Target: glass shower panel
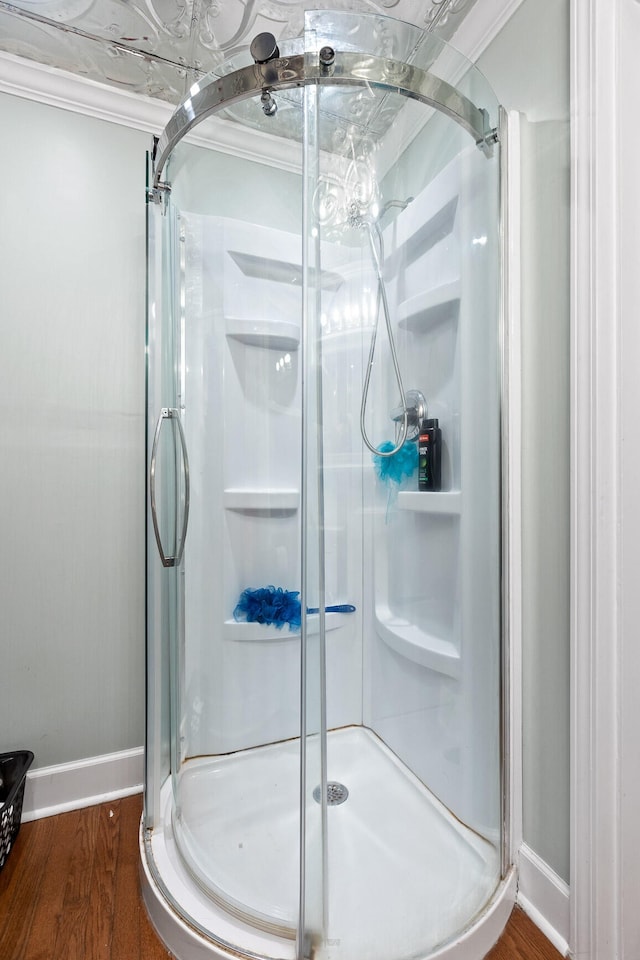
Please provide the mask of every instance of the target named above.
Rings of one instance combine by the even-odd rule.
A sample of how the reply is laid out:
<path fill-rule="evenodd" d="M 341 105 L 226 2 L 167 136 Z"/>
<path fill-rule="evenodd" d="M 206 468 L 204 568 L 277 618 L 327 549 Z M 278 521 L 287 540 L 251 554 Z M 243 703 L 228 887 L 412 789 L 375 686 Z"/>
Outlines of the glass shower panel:
<path fill-rule="evenodd" d="M 300 904 L 297 955 L 299 960 L 315 955 L 324 940 L 326 928 L 326 694 L 326 595 L 324 553 L 324 438 L 322 416 L 322 348 L 317 319 L 323 281 L 323 268 L 312 202 L 318 164 L 317 134 L 318 130 L 317 89 L 308 87 L 303 94 L 304 156 L 302 209 L 303 219 L 303 267 L 304 271 L 301 356 L 304 373 L 302 403 L 303 414 L 301 508 L 302 534 L 302 595 L 303 613 L 301 643 L 301 744 L 305 744 L 301 754 L 300 837 Z"/>
<path fill-rule="evenodd" d="M 173 154 L 168 168 L 177 223 L 177 268 L 181 322 L 175 337 L 180 349 L 174 375 L 180 383 L 180 415 L 189 455 L 191 497 L 188 531 L 179 586 L 184 628 L 176 659 L 175 726 L 179 751 L 175 768 L 173 828 L 180 853 L 205 892 L 237 916 L 264 931 L 291 939 L 296 936 L 299 904 L 300 675 L 301 327 L 302 299 L 301 156 L 288 145 L 286 170 L 182 144 Z M 270 588 L 298 606 L 297 619 L 288 608 L 280 622 Z"/>
<path fill-rule="evenodd" d="M 147 203 L 148 272 L 147 277 L 147 348 L 158 360 L 148 371 L 146 427 L 150 457 L 150 497 L 148 521 L 147 566 L 148 615 L 147 652 L 148 663 L 153 664 L 154 685 L 147 692 L 146 743 L 145 761 L 148 767 L 145 800 L 145 826 L 152 827 L 160 815 L 160 786 L 173 768 L 178 745 L 173 733 L 172 712 L 175 699 L 170 692 L 176 678 L 175 652 L 180 649 L 182 625 L 179 583 L 185 521 L 188 517 L 187 463 L 185 459 L 179 420 L 180 386 L 176 373 L 179 355 L 180 305 L 173 267 L 178 245 L 175 213 L 168 204 L 162 209 L 157 204 Z"/>
<path fill-rule="evenodd" d="M 489 159 L 451 119 L 426 111 L 422 105 L 374 87 L 335 88 L 328 84 L 318 89 L 318 175 L 312 202 L 323 266 L 334 269 L 342 281 L 319 291 L 316 310 L 321 336 L 325 587 L 327 604 L 351 602 L 356 608 L 335 631 L 326 630 L 327 760 L 326 862 L 327 924 L 316 957 L 334 960 L 361 955 L 373 960 L 424 954 L 449 940 L 490 897 L 501 877 L 500 657 L 500 510 L 499 223 L 497 150 Z M 434 490 L 419 490 L 418 440 L 422 420 L 436 421 L 441 432 L 442 470 Z M 399 452 L 388 459 L 367 450 L 361 427 L 372 446 Z M 411 414 L 403 444 L 405 400 Z"/>

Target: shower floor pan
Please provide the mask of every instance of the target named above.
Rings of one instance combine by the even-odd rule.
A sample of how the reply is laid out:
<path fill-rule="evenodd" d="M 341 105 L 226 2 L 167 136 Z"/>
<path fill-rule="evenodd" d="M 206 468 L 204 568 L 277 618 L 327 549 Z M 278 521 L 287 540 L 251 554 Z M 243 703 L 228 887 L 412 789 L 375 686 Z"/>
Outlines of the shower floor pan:
<path fill-rule="evenodd" d="M 327 807 L 328 917 L 326 957 L 374 960 L 426 955 L 461 931 L 491 898 L 499 882 L 499 855 L 495 846 L 459 822 L 372 732 L 360 726 L 328 733 L 328 778 L 345 785 L 349 792 L 345 802 Z M 184 767 L 180 785 L 181 816 L 177 834 L 178 845 L 189 870 L 209 896 L 234 914 L 243 927 L 253 925 L 262 931 L 267 943 L 295 936 L 299 894 L 299 819 L 297 810 L 299 781 L 299 742 L 290 741 L 222 757 L 189 761 Z M 307 855 L 311 863 L 321 863 L 321 807 L 311 799 L 316 782 L 306 784 L 310 800 L 307 809 Z"/>

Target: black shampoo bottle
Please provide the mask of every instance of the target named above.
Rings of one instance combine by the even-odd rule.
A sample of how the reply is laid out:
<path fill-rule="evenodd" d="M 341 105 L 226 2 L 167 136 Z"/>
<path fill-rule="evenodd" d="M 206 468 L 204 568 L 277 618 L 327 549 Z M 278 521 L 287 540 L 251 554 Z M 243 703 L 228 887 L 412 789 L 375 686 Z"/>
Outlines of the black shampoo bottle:
<path fill-rule="evenodd" d="M 423 420 L 419 435 L 418 446 L 419 462 L 418 487 L 419 491 L 439 491 L 441 487 L 441 431 L 438 425 L 438 418 Z"/>

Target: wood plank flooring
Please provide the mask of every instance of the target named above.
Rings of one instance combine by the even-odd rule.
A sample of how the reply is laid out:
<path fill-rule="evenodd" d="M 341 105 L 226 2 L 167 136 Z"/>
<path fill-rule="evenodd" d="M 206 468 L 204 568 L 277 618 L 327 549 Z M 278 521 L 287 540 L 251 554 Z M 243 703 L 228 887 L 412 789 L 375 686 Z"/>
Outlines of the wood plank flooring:
<path fill-rule="evenodd" d="M 5 960 L 166 960 L 170 955 L 157 938 L 148 919 L 139 893 L 137 832 L 141 811 L 141 796 L 136 796 L 24 824 L 0 876 L 0 959 Z M 560 955 L 521 911 L 516 908 L 501 939 L 488 955 L 487 960 L 560 960 Z"/>

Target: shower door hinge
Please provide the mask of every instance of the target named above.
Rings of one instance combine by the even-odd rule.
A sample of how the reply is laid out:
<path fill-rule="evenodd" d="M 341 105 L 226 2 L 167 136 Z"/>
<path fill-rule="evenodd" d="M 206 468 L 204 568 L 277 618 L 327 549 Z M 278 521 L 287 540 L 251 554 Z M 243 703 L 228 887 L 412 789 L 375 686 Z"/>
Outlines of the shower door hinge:
<path fill-rule="evenodd" d="M 155 186 L 147 189 L 147 198 L 155 203 L 162 203 L 163 207 L 163 214 L 165 211 L 169 196 L 171 192 L 171 184 L 168 182 L 159 181 Z"/>
<path fill-rule="evenodd" d="M 493 156 L 493 146 L 499 142 L 499 135 L 498 128 L 490 126 L 488 110 L 481 108 L 480 112 L 482 113 L 484 121 L 484 134 L 480 139 L 476 140 L 476 144 L 488 159 Z"/>

